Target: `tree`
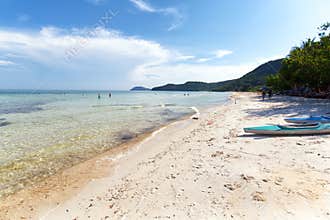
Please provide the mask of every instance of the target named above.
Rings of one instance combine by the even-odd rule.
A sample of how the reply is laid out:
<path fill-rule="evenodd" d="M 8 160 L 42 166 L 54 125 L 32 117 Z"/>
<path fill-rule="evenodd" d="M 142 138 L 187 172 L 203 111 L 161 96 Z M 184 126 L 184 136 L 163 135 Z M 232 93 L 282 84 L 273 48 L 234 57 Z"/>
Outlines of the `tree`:
<path fill-rule="evenodd" d="M 271 86 L 282 90 L 288 88 L 296 91 L 306 89 L 321 93 L 330 93 L 330 22 L 318 27 L 319 31 L 319 40 L 313 39 L 308 39 L 302 43 L 301 47 L 295 47 L 291 50 L 289 55 L 284 60 L 278 75 L 269 77 L 267 83 Z"/>

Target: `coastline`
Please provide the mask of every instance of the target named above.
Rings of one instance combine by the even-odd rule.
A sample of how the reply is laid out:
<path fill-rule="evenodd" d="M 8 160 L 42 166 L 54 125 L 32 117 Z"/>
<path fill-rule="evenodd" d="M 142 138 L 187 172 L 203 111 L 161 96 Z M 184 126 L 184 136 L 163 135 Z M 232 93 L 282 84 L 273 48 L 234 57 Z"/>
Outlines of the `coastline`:
<path fill-rule="evenodd" d="M 139 146 L 165 129 L 178 123 L 190 123 L 194 117 L 198 118 L 204 113 L 215 107 L 215 106 L 198 109 L 195 106 L 190 108 L 195 112 L 170 121 L 159 127 L 152 128 L 143 133 L 139 134 L 135 137 L 120 144 L 100 154 L 72 166 L 73 167 L 66 168 L 53 175 L 47 177 L 34 185 L 30 185 L 14 193 L 8 195 L 0 199 L 0 219 L 35 219 L 39 212 L 50 207 L 58 206 L 60 203 L 64 202 L 79 192 L 91 181 L 111 175 L 112 174 L 115 161 L 139 150 Z M 20 214 L 17 213 L 17 209 L 20 209 Z M 223 105 L 229 101 L 227 100 Z"/>
<path fill-rule="evenodd" d="M 320 111 L 325 111 L 329 105 L 320 105 L 321 100 L 308 102 L 298 99 L 280 97 L 272 101 L 262 102 L 252 93 L 233 93 L 230 102 L 201 112 L 199 120 L 186 119 L 174 122 L 124 146 L 117 152 L 108 152 L 65 171 L 54 181 L 64 185 L 55 187 L 46 182 L 44 186 L 29 192 L 20 192 L 1 203 L 2 219 L 77 219 L 151 219 L 155 218 L 192 219 L 206 218 L 211 219 L 278 219 L 328 219 L 330 215 L 330 164 L 328 147 L 330 143 L 330 136 L 294 137 L 281 137 L 267 138 L 245 135 L 242 131 L 243 126 L 271 123 L 281 123 L 284 116 L 292 115 L 318 107 Z M 114 155 L 122 155 L 113 160 Z M 72 178 L 71 182 L 64 178 Z M 70 184 L 72 191 L 67 189 Z M 16 213 L 18 207 L 21 213 Z M 35 199 L 39 196 L 45 198 Z"/>
<path fill-rule="evenodd" d="M 80 191 L 88 182 L 105 177 L 111 174 L 113 166 L 113 162 L 125 156 L 138 150 L 140 144 L 157 134 L 167 127 L 178 122 L 190 120 L 195 115 L 200 113 L 196 112 L 167 123 L 159 127 L 156 127 L 147 131 L 104 152 L 80 163 L 76 164 L 42 180 L 34 186 L 29 186 L 12 194 L 10 194 L 0 200 L 0 219 L 11 219 L 16 213 L 16 208 L 23 208 L 26 214 L 20 213 L 23 217 L 28 219 L 36 217 L 37 210 L 33 207 L 40 206 L 37 204 L 47 203 L 47 206 L 53 206 L 65 201 Z M 105 161 L 104 158 L 108 158 Z M 18 219 L 15 216 L 14 219 Z"/>
<path fill-rule="evenodd" d="M 0 97 L 6 104 L 1 106 L 0 113 L 0 137 L 0 164 L 0 198 L 3 198 L 28 186 L 39 182 L 63 170 L 85 161 L 134 138 L 142 134 L 150 132 L 162 126 L 195 113 L 189 106 L 205 107 L 223 102 L 227 99 L 228 94 L 222 93 L 207 93 L 199 92 L 189 97 L 179 92 L 170 93 L 164 92 L 157 93 L 149 92 L 138 93 L 119 91 L 114 91 L 113 97 L 99 100 L 94 92 L 83 94 L 75 92 L 68 94 L 63 93 L 55 94 L 45 91 L 39 95 L 32 94 L 28 92 L 6 93 Z"/>

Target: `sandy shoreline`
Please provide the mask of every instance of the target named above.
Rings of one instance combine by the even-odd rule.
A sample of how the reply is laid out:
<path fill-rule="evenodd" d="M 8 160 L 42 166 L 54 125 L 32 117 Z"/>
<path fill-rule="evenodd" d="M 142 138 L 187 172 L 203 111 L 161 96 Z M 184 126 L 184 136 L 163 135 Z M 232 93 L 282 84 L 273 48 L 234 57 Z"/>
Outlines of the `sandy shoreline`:
<path fill-rule="evenodd" d="M 233 97 L 237 101 L 208 110 L 201 114 L 199 120 L 188 119 L 173 123 L 141 141 L 133 143 L 121 152 L 109 152 L 72 168 L 57 176 L 58 180 L 48 180 L 63 183 L 57 189 L 46 183 L 35 191 L 21 192 L 1 202 L 0 209 L 2 219 L 156 219 L 305 219 L 330 219 L 330 136 L 286 137 L 269 138 L 243 135 L 242 127 L 269 123 L 281 123 L 284 116 L 300 113 L 323 113 L 329 111 L 330 103 L 325 100 L 306 100 L 299 98 L 287 98 L 278 97 L 271 101 L 261 102 L 251 93 L 236 93 Z M 121 155 L 114 159 L 112 155 Z"/>
<path fill-rule="evenodd" d="M 185 116 L 177 121 L 170 121 L 166 124 L 158 128 L 151 129 L 145 133 L 139 135 L 103 153 L 59 172 L 32 186 L 28 186 L 21 190 L 4 198 L 0 199 L 0 220 L 5 219 L 40 219 L 39 213 L 52 208 L 72 197 L 80 191 L 85 185 L 91 181 L 108 176 L 113 172 L 113 162 L 126 155 L 135 152 L 143 142 L 156 135 L 169 125 L 180 121 L 184 121 L 200 114 L 198 111 L 194 110 L 196 113 L 190 116 Z M 19 209 L 20 213 L 17 213 L 17 209 Z"/>

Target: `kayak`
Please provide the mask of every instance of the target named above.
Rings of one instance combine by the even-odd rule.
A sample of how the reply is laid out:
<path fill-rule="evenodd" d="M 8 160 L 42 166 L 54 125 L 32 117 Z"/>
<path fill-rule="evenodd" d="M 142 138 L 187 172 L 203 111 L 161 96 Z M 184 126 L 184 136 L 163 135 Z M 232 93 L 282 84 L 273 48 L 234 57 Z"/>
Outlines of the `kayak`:
<path fill-rule="evenodd" d="M 309 116 L 311 117 L 299 118 L 287 118 L 283 120 L 287 121 L 285 122 L 298 124 L 313 123 L 330 123 L 330 117 L 326 116 Z"/>
<path fill-rule="evenodd" d="M 330 134 L 330 123 L 326 124 L 318 123 L 317 124 L 297 125 L 271 125 L 255 127 L 244 128 L 245 133 L 250 133 L 264 135 L 313 135 L 326 134 Z"/>

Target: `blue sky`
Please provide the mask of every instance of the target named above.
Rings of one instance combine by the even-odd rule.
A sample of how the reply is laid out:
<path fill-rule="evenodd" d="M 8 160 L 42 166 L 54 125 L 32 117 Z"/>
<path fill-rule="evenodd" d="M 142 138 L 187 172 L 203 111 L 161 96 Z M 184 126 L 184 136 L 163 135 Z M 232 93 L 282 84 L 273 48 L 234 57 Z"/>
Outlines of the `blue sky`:
<path fill-rule="evenodd" d="M 292 47 L 298 45 L 307 38 L 316 36 L 318 26 L 330 20 L 330 0 L 235 0 L 231 1 L 223 0 L 169 0 L 165 1 L 147 0 L 59 0 L 55 1 L 31 0 L 24 3 L 20 0 L 0 0 L 0 89 L 128 89 L 134 85 L 155 86 L 167 83 L 182 83 L 186 81 L 220 81 L 239 77 L 266 61 L 286 56 Z"/>

